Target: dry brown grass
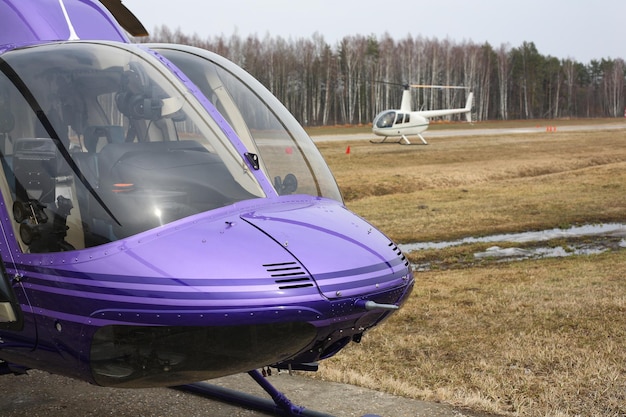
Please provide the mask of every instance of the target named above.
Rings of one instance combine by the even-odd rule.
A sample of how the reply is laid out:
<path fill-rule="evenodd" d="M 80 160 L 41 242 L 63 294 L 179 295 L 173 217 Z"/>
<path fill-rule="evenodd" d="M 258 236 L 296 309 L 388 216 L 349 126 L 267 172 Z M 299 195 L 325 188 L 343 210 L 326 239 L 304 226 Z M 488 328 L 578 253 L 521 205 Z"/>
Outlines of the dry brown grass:
<path fill-rule="evenodd" d="M 322 365 L 319 377 L 358 384 L 410 397 L 443 402 L 504 415 L 527 416 L 626 416 L 626 257 L 623 250 L 600 255 L 482 265 L 478 267 L 416 273 L 416 289 L 402 310 L 386 323 L 370 332 L 359 345 L 353 344 Z M 351 156 L 345 154 L 346 143 L 323 143 L 319 144 L 346 195 L 348 206 L 400 241 L 446 240 L 459 237 L 557 227 L 569 224 L 626 220 L 626 130 L 608 132 L 558 133 L 503 137 L 432 139 L 430 146 L 375 145 L 351 142 Z M 458 249 L 449 256 L 465 256 L 463 249 Z"/>
<path fill-rule="evenodd" d="M 483 235 L 497 232 L 520 231 L 588 222 L 613 221 L 626 218 L 626 130 L 604 132 L 544 133 L 498 137 L 478 137 L 433 139 L 430 146 L 373 145 L 366 141 L 341 143 L 325 142 L 318 144 L 334 172 L 348 206 L 401 243 L 418 240 L 443 240 L 472 235 Z M 352 153 L 345 155 L 345 149 L 349 144 Z"/>
<path fill-rule="evenodd" d="M 626 268 L 622 254 L 614 253 L 608 255 L 552 260 L 530 261 L 478 268 L 424 273 L 418 273 L 415 291 L 403 309 L 385 324 L 369 333 L 359 345 L 352 345 L 336 357 L 323 364 L 322 377 L 385 390 L 398 395 L 448 403 L 499 414 L 530 416 L 621 416 L 626 414 Z"/>

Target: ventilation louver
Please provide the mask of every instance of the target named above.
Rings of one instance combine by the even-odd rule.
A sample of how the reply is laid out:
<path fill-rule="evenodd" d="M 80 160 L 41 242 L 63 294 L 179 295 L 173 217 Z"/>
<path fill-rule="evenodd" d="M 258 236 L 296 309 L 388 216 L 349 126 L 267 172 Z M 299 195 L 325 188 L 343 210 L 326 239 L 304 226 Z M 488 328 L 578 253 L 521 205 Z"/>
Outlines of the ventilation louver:
<path fill-rule="evenodd" d="M 409 262 L 404 255 L 400 249 L 392 242 L 391 243 L 390 241 L 389 246 L 401 259 L 406 267 L 409 267 Z"/>
<path fill-rule="evenodd" d="M 276 284 L 278 284 L 280 290 L 313 287 L 314 285 L 310 277 L 302 267 L 302 266 L 295 262 L 286 262 L 288 263 L 267 264 L 263 265 L 275 280 Z"/>

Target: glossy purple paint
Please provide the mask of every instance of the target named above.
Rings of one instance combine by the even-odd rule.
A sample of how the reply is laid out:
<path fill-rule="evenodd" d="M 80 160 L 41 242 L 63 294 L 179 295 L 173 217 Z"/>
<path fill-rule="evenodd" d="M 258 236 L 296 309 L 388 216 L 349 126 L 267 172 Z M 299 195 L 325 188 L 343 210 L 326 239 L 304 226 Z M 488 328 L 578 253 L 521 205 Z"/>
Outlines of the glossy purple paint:
<path fill-rule="evenodd" d="M 97 40 L 108 40 L 122 42 L 129 42 L 128 38 L 108 10 L 97 1 L 85 0 L 76 0 L 60 2 L 56 0 L 30 0 L 26 1 L 0 1 L 0 45 L 18 45 L 36 43 L 47 41 L 62 41 L 74 38 Z"/>
<path fill-rule="evenodd" d="M 207 117 L 214 120 L 239 156 L 242 168 L 250 170 L 267 197 L 249 199 L 185 217 L 131 236 L 76 250 L 32 253 L 23 250 L 14 232 L 13 215 L 7 204 L 8 196 L 0 200 L 0 224 L 4 238 L 0 240 L 0 253 L 6 269 L 5 280 L 10 284 L 21 309 L 23 324 L 20 330 L 0 330 L 0 360 L 70 376 L 103 385 L 122 386 L 169 386 L 280 363 L 305 363 L 331 356 L 352 340 L 359 341 L 363 333 L 388 317 L 391 311 L 383 309 L 366 310 L 364 301 L 401 306 L 414 286 L 410 266 L 396 245 L 371 225 L 346 209 L 340 201 L 315 195 L 280 195 L 263 169 L 255 169 L 245 154 L 251 149 L 181 69 L 155 51 L 147 50 L 165 68 L 177 76 Z M 60 41 L 77 42 L 89 40 L 128 43 L 128 39 L 106 8 L 92 0 L 0 0 L 0 61 L 14 49 Z M 210 358 L 197 364 L 198 358 Z"/>

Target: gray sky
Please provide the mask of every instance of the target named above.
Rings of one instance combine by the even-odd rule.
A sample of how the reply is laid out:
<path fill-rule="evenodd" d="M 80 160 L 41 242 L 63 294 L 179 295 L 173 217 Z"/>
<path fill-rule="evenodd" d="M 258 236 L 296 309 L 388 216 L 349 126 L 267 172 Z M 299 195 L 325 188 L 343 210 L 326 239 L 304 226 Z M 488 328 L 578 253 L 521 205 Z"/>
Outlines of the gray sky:
<path fill-rule="evenodd" d="M 235 33 L 243 37 L 251 34 L 263 38 L 266 34 L 286 38 L 310 38 L 315 31 L 322 35 L 327 43 L 333 46 L 343 37 L 349 35 L 381 35 L 386 32 L 397 41 L 407 36 L 446 39 L 456 42 L 469 41 L 480 44 L 488 41 L 495 49 L 504 43 L 516 48 L 526 41 L 535 43 L 539 53 L 560 58 L 572 58 L 583 63 L 602 58 L 626 58 L 626 0 L 528 0 L 512 3 L 500 0 L 432 0 L 428 2 L 371 0 L 230 0 L 223 1 L 205 0 L 123 0 L 123 4 L 135 13 L 149 31 L 163 24 L 174 30 L 179 28 L 185 33 L 207 37 L 217 35 L 229 36 Z"/>

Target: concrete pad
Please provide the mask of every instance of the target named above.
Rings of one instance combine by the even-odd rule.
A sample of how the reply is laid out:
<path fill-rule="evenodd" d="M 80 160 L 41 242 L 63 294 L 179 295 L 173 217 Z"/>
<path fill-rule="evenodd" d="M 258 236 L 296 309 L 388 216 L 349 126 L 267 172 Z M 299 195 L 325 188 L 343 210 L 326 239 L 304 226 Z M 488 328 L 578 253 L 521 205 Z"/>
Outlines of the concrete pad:
<path fill-rule="evenodd" d="M 10 375 L 0 376 L 0 415 L 4 417 L 28 416 L 35 417 L 99 416 L 134 417 L 178 417 L 182 416 L 191 417 L 259 417 L 269 415 L 262 412 L 244 409 L 189 393 L 165 388 L 143 389 L 120 389 L 96 387 L 83 382 L 38 371 L 29 371 L 27 375 L 16 376 Z M 387 417 L 487 417 L 487 415 L 459 409 L 447 405 L 411 400 L 349 385 L 318 381 L 304 376 L 274 372 L 269 378 L 270 382 L 285 394 L 293 402 L 308 409 L 338 417 L 350 417 L 371 414 Z M 207 381 L 211 384 L 238 390 L 264 398 L 270 398 L 247 374 Z"/>
<path fill-rule="evenodd" d="M 480 125 L 468 125 L 468 128 L 456 129 L 428 130 L 422 135 L 426 138 L 436 138 L 474 136 L 488 136 L 520 134 L 545 133 L 545 127 L 527 128 L 481 128 Z M 380 141 L 382 138 L 370 132 L 365 133 L 350 133 L 335 135 L 312 135 L 311 137 L 314 142 L 342 141 Z M 612 124 L 605 124 L 574 125 L 566 126 L 559 126 L 559 131 L 575 132 L 578 131 L 617 130 L 626 128 L 626 123 Z M 395 137 L 390 137 L 388 145 L 395 143 L 402 138 Z M 418 145 L 423 145 L 418 139 L 412 143 Z M 415 139 L 417 136 L 411 136 L 410 139 Z M 345 130 L 349 132 L 349 128 Z"/>

